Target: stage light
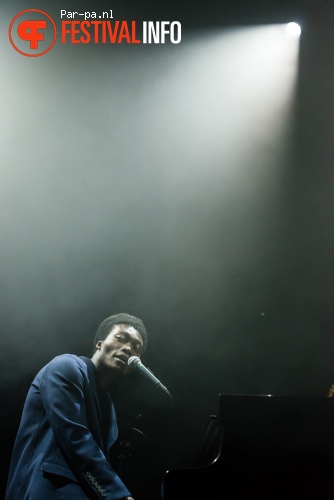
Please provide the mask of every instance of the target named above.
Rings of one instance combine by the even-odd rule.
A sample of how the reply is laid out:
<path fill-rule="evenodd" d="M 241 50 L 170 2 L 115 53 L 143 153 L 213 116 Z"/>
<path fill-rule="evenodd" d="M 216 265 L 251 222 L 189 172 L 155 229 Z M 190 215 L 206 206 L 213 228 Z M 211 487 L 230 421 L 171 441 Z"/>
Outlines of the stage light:
<path fill-rule="evenodd" d="M 287 38 L 299 38 L 301 34 L 301 26 L 294 22 L 291 22 L 287 24 L 285 28 L 285 34 Z"/>

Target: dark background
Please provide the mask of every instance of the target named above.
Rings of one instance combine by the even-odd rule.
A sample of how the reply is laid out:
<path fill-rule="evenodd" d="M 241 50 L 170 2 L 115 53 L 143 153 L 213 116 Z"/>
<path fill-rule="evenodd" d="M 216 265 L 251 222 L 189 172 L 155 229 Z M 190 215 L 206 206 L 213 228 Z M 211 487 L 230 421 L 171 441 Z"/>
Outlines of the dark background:
<path fill-rule="evenodd" d="M 247 0 L 211 2 L 111 2 L 48 3 L 3 2 L 1 9 L 1 226 L 1 433 L 3 473 L 0 487 L 4 490 L 11 450 L 27 390 L 36 372 L 54 356 L 65 352 L 91 356 L 92 340 L 99 323 L 108 315 L 126 311 L 143 318 L 151 338 L 143 361 L 170 390 L 173 403 L 143 379 L 130 379 L 128 386 L 115 389 L 122 438 L 131 426 L 133 415 L 143 415 L 134 425 L 146 435 L 130 433 L 132 459 L 125 477 L 138 498 L 157 500 L 164 470 L 187 465 L 211 413 L 217 412 L 218 394 L 270 394 L 284 396 L 325 397 L 334 379 L 333 356 L 333 198 L 334 8 L 328 0 L 285 2 Z M 128 46 L 76 46 L 56 44 L 46 56 L 27 59 L 13 50 L 6 35 L 11 19 L 23 8 L 45 9 L 57 20 L 61 9 L 86 10 L 113 9 L 116 20 L 179 20 L 182 24 L 182 41 L 180 45 Z M 292 21 L 300 22 L 302 29 L 297 65 L 279 58 L 280 65 L 269 79 L 269 64 L 276 56 L 267 55 L 260 72 L 242 47 L 236 50 L 233 39 L 243 30 Z M 296 83 L 290 94 L 284 87 L 296 66 Z"/>

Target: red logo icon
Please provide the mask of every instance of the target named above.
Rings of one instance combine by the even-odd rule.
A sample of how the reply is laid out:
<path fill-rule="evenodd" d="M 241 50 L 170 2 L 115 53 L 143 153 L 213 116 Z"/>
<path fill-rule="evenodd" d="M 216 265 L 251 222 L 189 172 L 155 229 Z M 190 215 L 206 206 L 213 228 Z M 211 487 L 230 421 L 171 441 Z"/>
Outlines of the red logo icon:
<path fill-rule="evenodd" d="M 9 39 L 14 49 L 21 54 L 28 57 L 36 57 L 44 55 L 51 50 L 56 41 L 57 31 L 56 25 L 52 18 L 44 11 L 34 9 L 30 9 L 19 12 L 13 19 L 10 24 L 8 33 Z"/>

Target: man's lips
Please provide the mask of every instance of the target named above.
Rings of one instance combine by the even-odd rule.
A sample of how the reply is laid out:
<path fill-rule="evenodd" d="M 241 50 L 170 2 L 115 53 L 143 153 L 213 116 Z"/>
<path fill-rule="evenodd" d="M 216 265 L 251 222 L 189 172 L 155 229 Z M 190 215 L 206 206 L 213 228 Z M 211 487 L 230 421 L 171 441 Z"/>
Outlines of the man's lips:
<path fill-rule="evenodd" d="M 123 363 L 127 365 L 128 362 L 128 358 L 124 355 L 116 355 L 115 358 Z"/>

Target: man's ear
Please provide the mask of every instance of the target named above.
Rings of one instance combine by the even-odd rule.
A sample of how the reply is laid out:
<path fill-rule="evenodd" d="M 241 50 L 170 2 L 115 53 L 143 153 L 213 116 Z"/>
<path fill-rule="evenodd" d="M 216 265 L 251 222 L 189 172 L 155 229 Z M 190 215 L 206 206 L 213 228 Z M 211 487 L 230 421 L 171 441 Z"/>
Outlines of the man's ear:
<path fill-rule="evenodd" d="M 102 340 L 99 340 L 96 344 L 96 348 L 99 349 L 100 349 L 102 344 Z"/>

